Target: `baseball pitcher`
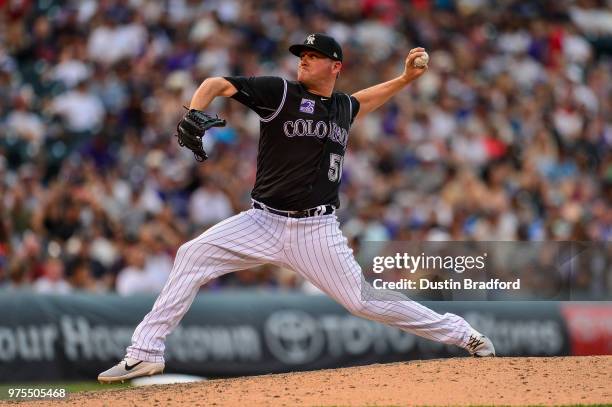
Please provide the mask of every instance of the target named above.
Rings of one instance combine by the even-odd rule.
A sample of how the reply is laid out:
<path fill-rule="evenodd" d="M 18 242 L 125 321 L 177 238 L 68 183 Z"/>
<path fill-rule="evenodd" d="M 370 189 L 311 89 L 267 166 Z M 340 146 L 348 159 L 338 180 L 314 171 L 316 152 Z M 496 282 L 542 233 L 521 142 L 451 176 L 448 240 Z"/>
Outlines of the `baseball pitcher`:
<path fill-rule="evenodd" d="M 462 317 L 449 313 L 441 315 L 418 303 L 402 297 L 396 301 L 364 300 L 361 285 L 365 284 L 360 268 L 340 229 L 335 211 L 339 206 L 338 193 L 350 127 L 355 119 L 367 115 L 426 72 L 428 56 L 423 48 L 413 48 L 406 57 L 404 71 L 400 76 L 350 95 L 334 91 L 335 82 L 342 69 L 343 54 L 340 45 L 330 36 L 317 33 L 308 35 L 303 43 L 292 45 L 288 50 L 299 58 L 296 82 L 277 77 L 216 77 L 206 79 L 193 95 L 189 109 L 177 127 L 179 144 L 192 150 L 199 161 L 208 159 L 200 140 L 209 127 L 226 125 L 223 120 L 203 113 L 215 97 L 230 97 L 256 112 L 260 117 L 260 135 L 255 186 L 252 191 L 252 208 L 217 224 L 179 248 L 168 281 L 150 311 L 136 329 L 124 360 L 97 376 L 100 382 L 113 382 L 163 372 L 165 339 L 181 320 L 202 285 L 224 274 L 268 263 L 294 270 L 357 316 L 381 322 L 429 339 L 462 347 L 475 356 L 495 356 L 494 346 L 489 339 L 472 328 Z"/>

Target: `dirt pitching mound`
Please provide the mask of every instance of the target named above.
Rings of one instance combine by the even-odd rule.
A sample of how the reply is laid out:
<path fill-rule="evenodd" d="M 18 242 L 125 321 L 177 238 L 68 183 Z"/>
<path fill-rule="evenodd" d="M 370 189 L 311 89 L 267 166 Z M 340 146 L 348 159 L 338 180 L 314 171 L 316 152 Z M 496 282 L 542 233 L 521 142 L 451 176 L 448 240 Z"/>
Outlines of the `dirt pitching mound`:
<path fill-rule="evenodd" d="M 45 405 L 100 406 L 256 406 L 387 405 L 547 405 L 612 403 L 612 356 L 590 357 L 524 358 L 458 358 L 439 360 L 417 361 L 339 369 L 219 380 L 188 384 L 156 386 L 107 391 L 76 393 L 61 401 L 44 401 Z M 37 402 L 28 404 L 41 405 Z"/>

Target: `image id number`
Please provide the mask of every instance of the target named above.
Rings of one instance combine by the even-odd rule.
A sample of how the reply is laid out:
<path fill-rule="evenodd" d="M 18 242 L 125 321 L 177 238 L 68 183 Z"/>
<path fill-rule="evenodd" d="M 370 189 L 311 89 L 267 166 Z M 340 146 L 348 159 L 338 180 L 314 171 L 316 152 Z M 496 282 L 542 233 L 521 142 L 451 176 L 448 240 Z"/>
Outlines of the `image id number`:
<path fill-rule="evenodd" d="M 8 388 L 8 398 L 20 398 L 24 399 L 26 398 L 30 399 L 35 398 L 63 398 L 67 396 L 67 391 L 63 388 Z"/>

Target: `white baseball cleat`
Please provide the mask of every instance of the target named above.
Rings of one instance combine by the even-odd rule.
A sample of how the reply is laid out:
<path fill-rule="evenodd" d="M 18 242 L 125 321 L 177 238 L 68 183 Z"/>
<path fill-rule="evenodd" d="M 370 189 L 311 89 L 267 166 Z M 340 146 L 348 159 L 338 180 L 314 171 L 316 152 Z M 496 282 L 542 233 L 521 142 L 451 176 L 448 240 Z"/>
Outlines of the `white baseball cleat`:
<path fill-rule="evenodd" d="M 495 350 L 493 344 L 489 338 L 485 336 L 474 330 L 472 330 L 467 343 L 466 348 L 472 356 L 477 357 L 491 357 L 495 356 Z"/>
<path fill-rule="evenodd" d="M 98 379 L 99 383 L 111 383 L 144 376 L 151 376 L 163 372 L 165 365 L 164 363 L 156 362 L 148 362 L 126 357 L 116 365 L 105 371 L 99 374 Z"/>

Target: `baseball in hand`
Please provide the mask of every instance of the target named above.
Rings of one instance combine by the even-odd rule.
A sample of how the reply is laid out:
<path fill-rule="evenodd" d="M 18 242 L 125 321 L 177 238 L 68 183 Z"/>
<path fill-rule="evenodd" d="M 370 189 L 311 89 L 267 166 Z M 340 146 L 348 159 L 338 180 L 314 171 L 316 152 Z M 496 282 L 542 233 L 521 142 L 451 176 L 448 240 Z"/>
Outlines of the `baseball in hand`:
<path fill-rule="evenodd" d="M 429 55 L 425 52 L 423 56 L 417 57 L 414 61 L 414 66 L 417 68 L 422 68 L 426 67 L 429 61 Z"/>

